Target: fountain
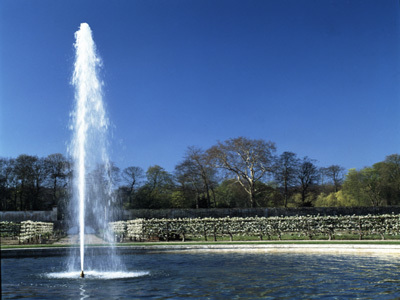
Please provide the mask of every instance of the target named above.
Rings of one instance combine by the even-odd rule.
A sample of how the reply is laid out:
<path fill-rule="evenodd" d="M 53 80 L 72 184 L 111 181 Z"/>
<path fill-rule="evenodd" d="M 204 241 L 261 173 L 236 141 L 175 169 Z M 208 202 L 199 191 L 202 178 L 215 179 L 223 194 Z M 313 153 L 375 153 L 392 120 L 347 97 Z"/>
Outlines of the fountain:
<path fill-rule="evenodd" d="M 19 249 L 8 251 L 2 249 L 1 271 L 2 283 L 2 299 L 36 298 L 45 299 L 85 299 L 89 297 L 97 299 L 117 299 L 172 298 L 177 299 L 200 298 L 231 298 L 252 299 L 269 298 L 306 299 L 335 298 L 368 298 L 391 299 L 399 298 L 400 256 L 398 252 L 373 256 L 369 255 L 331 253 L 318 254 L 307 251 L 298 253 L 282 250 L 271 251 L 267 248 L 251 251 L 247 248 L 225 251 L 218 244 L 215 252 L 206 247 L 204 251 L 172 252 L 149 249 L 143 252 L 129 248 L 123 259 L 124 265 L 115 254 L 115 247 L 102 247 L 101 253 L 86 253 L 94 250 L 85 246 L 85 233 L 101 232 L 107 242 L 113 241 L 107 225 L 113 214 L 113 201 L 110 164 L 107 154 L 107 131 L 108 123 L 102 98 L 101 83 L 97 74 L 102 61 L 97 56 L 90 28 L 85 22 L 76 33 L 76 60 L 72 83 L 76 89 L 76 106 L 72 116 L 73 139 L 69 151 L 74 160 L 74 195 L 71 208 L 75 217 L 71 222 L 71 228 L 77 228 L 80 242 L 79 255 L 70 255 L 68 271 L 58 272 L 66 267 L 60 256 L 65 255 L 63 251 L 50 248 Z M 125 271 L 125 265 L 128 270 L 136 269 L 141 271 Z"/>
<path fill-rule="evenodd" d="M 107 261 L 96 265 L 96 260 L 86 261 L 85 254 L 85 233 L 90 228 L 91 233 L 95 232 L 100 233 L 107 242 L 112 242 L 112 237 L 108 224 L 113 214 L 113 202 L 111 171 L 111 166 L 107 152 L 107 131 L 109 123 L 102 97 L 102 84 L 99 78 L 99 69 L 101 65 L 101 60 L 97 54 L 90 27 L 87 23 L 82 23 L 79 30 L 75 34 L 75 41 L 76 56 L 72 83 L 75 88 L 75 109 L 71 115 L 73 136 L 69 151 L 73 161 L 73 186 L 71 206 L 72 216 L 71 227 L 79 229 L 80 257 L 80 277 L 85 277 L 85 268 L 100 268 L 104 271 L 120 269 L 121 265 L 115 254 L 114 247 L 110 247 Z M 73 255 L 70 265 L 74 269 L 75 259 Z"/>

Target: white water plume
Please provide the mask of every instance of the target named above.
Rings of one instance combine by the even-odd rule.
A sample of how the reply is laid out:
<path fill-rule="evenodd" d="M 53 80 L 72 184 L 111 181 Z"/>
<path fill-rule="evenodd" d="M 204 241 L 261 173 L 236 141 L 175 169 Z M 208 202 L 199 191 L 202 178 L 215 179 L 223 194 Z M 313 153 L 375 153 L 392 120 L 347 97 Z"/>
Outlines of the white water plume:
<path fill-rule="evenodd" d="M 112 203 L 111 167 L 107 152 L 107 132 L 109 123 L 102 98 L 102 84 L 99 78 L 99 69 L 103 63 L 96 52 L 96 47 L 92 37 L 92 31 L 87 23 L 82 23 L 79 30 L 75 34 L 75 44 L 76 56 L 72 83 L 75 88 L 75 108 L 72 114 L 72 126 L 73 134 L 70 151 L 73 161 L 73 187 L 72 216 L 72 227 L 79 228 L 80 246 L 80 267 L 83 272 L 85 265 L 85 254 L 84 235 L 88 228 L 102 234 L 106 239 L 110 239 L 108 224 L 111 215 Z"/>

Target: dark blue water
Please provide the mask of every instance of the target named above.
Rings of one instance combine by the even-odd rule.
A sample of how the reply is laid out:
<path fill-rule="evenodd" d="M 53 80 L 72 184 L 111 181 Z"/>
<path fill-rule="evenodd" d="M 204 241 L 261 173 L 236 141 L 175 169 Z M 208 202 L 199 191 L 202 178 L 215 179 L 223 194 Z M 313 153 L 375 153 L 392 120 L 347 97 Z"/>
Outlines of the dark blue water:
<path fill-rule="evenodd" d="M 66 259 L 58 257 L 13 259 L 2 259 L 1 272 L 2 280 L 2 299 L 9 299 L 188 299 L 192 298 L 207 299 L 391 299 L 400 299 L 400 257 L 390 256 L 371 257 L 351 255 L 283 254 L 231 252 L 227 253 L 208 252 L 150 253 L 121 256 L 128 271 L 136 273 L 136 277 L 127 278 L 103 279 L 89 276 L 85 278 L 50 278 L 49 273 L 67 270 Z M 98 259 L 107 259 L 100 255 Z"/>

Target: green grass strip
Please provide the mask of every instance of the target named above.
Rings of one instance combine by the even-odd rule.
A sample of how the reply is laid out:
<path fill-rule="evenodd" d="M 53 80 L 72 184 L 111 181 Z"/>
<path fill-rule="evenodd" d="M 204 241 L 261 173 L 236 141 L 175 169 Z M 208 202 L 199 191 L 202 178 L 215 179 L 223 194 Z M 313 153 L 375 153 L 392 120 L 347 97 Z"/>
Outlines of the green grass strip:
<path fill-rule="evenodd" d="M 400 240 L 385 240 L 381 241 L 373 240 L 361 240 L 357 241 L 353 240 L 327 241 L 320 241 L 316 240 L 312 241 L 301 241 L 295 240 L 293 241 L 251 241 L 253 242 L 245 241 L 236 241 L 228 242 L 225 241 L 215 242 L 147 242 L 123 243 L 115 244 L 116 247 L 128 247 L 130 246 L 135 247 L 139 246 L 151 248 L 153 246 L 186 246 L 229 245 L 292 245 L 347 245 L 396 245 L 400 245 Z M 7 245 L 1 246 L 1 249 L 35 248 L 61 248 L 66 247 L 71 248 L 80 246 L 76 244 L 38 244 L 33 245 Z M 91 244 L 87 247 L 106 247 L 112 244 Z"/>

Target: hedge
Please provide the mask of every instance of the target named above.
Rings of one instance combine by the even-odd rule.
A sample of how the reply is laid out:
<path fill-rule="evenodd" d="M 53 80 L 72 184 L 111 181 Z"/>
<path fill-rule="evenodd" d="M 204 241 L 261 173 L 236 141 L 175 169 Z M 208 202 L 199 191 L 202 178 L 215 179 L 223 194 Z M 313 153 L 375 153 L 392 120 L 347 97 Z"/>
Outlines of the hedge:
<path fill-rule="evenodd" d="M 14 237 L 12 238 L 19 236 L 20 232 L 21 224 L 19 223 L 5 221 L 1 221 L 0 224 L 0 229 L 1 237 Z"/>
<path fill-rule="evenodd" d="M 110 223 L 111 228 L 119 240 L 127 239 L 132 240 L 138 240 L 161 239 L 159 240 L 182 239 L 183 242 L 188 237 L 201 237 L 207 240 L 211 236 L 215 241 L 219 238 L 227 236 L 232 240 L 236 236 L 257 236 L 262 240 L 265 236 L 269 239 L 276 235 L 279 240 L 285 234 L 304 236 L 310 239 L 316 236 L 322 236 L 330 240 L 339 235 L 345 234 L 356 235 L 361 239 L 367 235 L 379 235 L 383 239 L 388 235 L 400 235 L 400 214 L 384 214 L 386 215 L 348 216 L 304 216 L 270 217 L 254 217 L 242 218 L 238 217 L 212 218 L 155 219 L 140 219 Z"/>
<path fill-rule="evenodd" d="M 49 222 L 41 222 L 27 221 L 23 221 L 22 223 L 21 221 L 21 226 L 19 238 L 20 243 L 33 242 L 38 242 L 42 240 L 44 238 L 48 238 L 52 235 L 53 231 L 53 223 Z"/>

